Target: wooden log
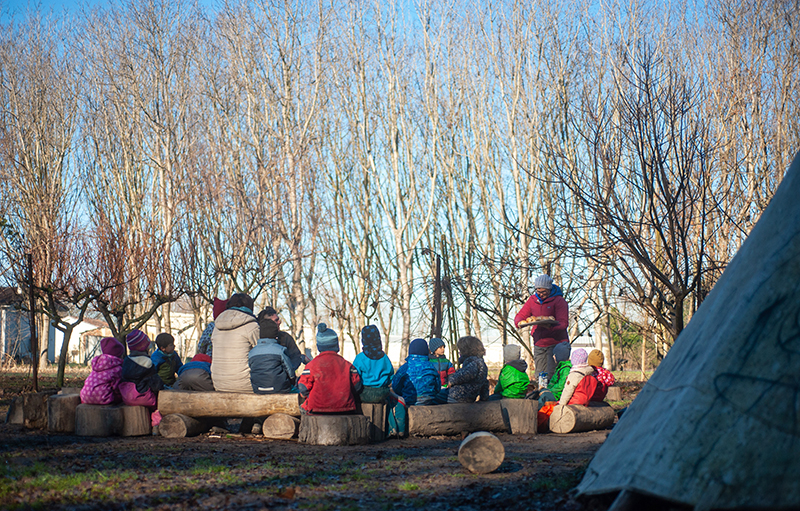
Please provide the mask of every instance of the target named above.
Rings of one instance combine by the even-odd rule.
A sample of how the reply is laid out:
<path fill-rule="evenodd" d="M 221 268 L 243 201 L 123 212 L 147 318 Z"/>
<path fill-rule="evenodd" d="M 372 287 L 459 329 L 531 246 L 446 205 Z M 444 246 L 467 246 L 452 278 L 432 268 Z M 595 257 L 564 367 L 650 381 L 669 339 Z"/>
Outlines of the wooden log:
<path fill-rule="evenodd" d="M 93 436 L 104 437 L 117 435 L 122 431 L 124 422 L 122 407 L 110 405 L 95 405 L 81 404 L 76 409 L 75 433 L 79 436 Z"/>
<path fill-rule="evenodd" d="M 164 390 L 159 392 L 158 399 L 158 408 L 162 415 L 179 413 L 192 417 L 263 417 L 278 413 L 282 413 L 294 416 L 300 417 L 299 394 L 264 394 L 266 395 L 240 393 Z"/>
<path fill-rule="evenodd" d="M 606 396 L 606 401 L 621 401 L 622 399 L 621 391 L 620 387 L 612 386 L 608 388 Z"/>
<path fill-rule="evenodd" d="M 606 429 L 613 426 L 616 415 L 614 409 L 607 403 L 603 402 L 599 403 L 593 402 L 588 406 L 574 405 L 556 405 L 549 419 L 549 428 L 552 433 L 570 433 Z"/>
<path fill-rule="evenodd" d="M 21 395 L 12 399 L 11 403 L 7 412 L 5 423 L 19 425 L 24 424 L 23 400 Z"/>
<path fill-rule="evenodd" d="M 488 432 L 480 431 L 471 434 L 464 439 L 460 445 L 458 452 L 458 458 L 460 463 L 471 472 L 479 474 L 486 474 L 494 471 L 503 463 L 505 453 L 503 445 L 497 437 Z"/>
<path fill-rule="evenodd" d="M 302 415 L 299 430 L 299 441 L 306 444 L 317 445 L 360 445 L 369 443 L 370 436 L 369 421 L 364 415 Z"/>
<path fill-rule="evenodd" d="M 49 397 L 47 404 L 48 432 L 53 433 L 74 433 L 75 429 L 76 411 L 77 407 L 81 404 L 81 399 L 79 394 L 58 394 Z"/>
<path fill-rule="evenodd" d="M 141 436 L 151 434 L 151 414 L 148 408 L 141 406 L 126 406 L 124 405 L 120 407 L 122 411 L 123 421 L 122 427 L 118 434 L 125 437 L 132 436 Z"/>
<path fill-rule="evenodd" d="M 58 391 L 58 395 L 71 394 L 80 394 L 81 388 L 82 387 L 63 387 Z"/>
<path fill-rule="evenodd" d="M 159 435 L 169 438 L 179 438 L 196 436 L 207 432 L 210 428 L 209 421 L 196 419 L 182 414 L 170 414 L 163 417 L 158 428 Z"/>
<path fill-rule="evenodd" d="M 508 426 L 510 433 L 515 434 L 535 435 L 537 432 L 537 425 L 538 401 L 530 399 L 502 399 L 500 402 L 504 421 Z"/>
<path fill-rule="evenodd" d="M 538 403 L 533 400 L 519 400 L 503 399 L 503 400 L 428 406 L 410 406 L 408 412 L 409 434 L 417 436 L 450 435 L 483 431 L 506 432 L 516 434 L 535 434 L 536 426 L 536 415 Z"/>
<path fill-rule="evenodd" d="M 269 416 L 264 421 L 262 425 L 262 432 L 265 438 L 280 439 L 291 439 L 297 437 L 300 419 L 286 414 L 277 413 Z"/>
<path fill-rule="evenodd" d="M 370 423 L 369 427 L 370 431 L 370 443 L 376 443 L 384 441 L 386 437 L 387 411 L 385 403 L 360 403 L 360 413 L 368 418 Z"/>
<path fill-rule="evenodd" d="M 55 394 L 55 392 L 41 392 L 37 393 L 31 393 L 23 394 L 23 423 L 26 428 L 33 429 L 43 429 L 47 427 L 47 400 L 50 395 Z"/>

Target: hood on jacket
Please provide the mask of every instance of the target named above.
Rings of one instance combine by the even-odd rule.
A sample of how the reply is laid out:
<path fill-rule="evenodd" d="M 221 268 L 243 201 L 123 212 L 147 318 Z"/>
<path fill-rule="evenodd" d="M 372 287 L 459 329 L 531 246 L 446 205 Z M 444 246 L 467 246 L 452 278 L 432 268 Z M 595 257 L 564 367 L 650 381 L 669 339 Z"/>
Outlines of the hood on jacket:
<path fill-rule="evenodd" d="M 544 301 L 540 299 L 539 295 L 536 293 L 534 293 L 537 299 L 540 304 L 549 301 L 553 298 L 557 296 L 562 296 L 563 298 L 563 293 L 561 288 L 553 283 L 550 294 L 548 296 Z"/>
<path fill-rule="evenodd" d="M 132 352 L 130 356 L 128 357 L 131 361 L 144 368 L 149 368 L 153 366 L 152 358 L 146 354 L 141 354 L 141 352 Z"/>
<path fill-rule="evenodd" d="M 91 365 L 92 371 L 100 372 L 115 368 L 116 367 L 122 367 L 123 359 L 111 354 L 101 354 L 91 360 Z"/>
<path fill-rule="evenodd" d="M 506 363 L 505 365 L 510 366 L 514 368 L 523 373 L 527 371 L 528 367 L 527 362 L 521 359 L 516 359 L 518 360 L 513 360 Z"/>
<path fill-rule="evenodd" d="M 249 323 L 257 323 L 256 317 L 236 309 L 228 309 L 220 314 L 215 323 L 215 329 L 222 330 L 233 330 Z"/>

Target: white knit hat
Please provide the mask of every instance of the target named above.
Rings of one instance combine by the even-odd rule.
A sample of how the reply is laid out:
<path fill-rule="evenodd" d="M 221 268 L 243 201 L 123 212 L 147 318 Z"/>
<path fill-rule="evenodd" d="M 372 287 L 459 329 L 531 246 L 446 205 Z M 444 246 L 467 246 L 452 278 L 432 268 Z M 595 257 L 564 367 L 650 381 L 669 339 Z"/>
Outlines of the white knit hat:
<path fill-rule="evenodd" d="M 553 281 L 551 277 L 545 274 L 537 276 L 534 282 L 534 288 L 537 289 L 543 288 L 544 289 L 552 289 Z"/>

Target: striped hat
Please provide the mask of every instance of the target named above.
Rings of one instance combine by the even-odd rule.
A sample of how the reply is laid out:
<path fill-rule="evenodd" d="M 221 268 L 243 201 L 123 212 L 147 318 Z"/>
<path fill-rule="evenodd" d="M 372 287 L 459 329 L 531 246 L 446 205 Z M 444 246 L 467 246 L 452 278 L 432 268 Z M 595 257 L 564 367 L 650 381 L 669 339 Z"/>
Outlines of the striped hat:
<path fill-rule="evenodd" d="M 145 352 L 149 349 L 150 345 L 150 340 L 146 334 L 142 330 L 137 329 L 127 334 L 126 341 L 129 351 L 136 351 Z"/>

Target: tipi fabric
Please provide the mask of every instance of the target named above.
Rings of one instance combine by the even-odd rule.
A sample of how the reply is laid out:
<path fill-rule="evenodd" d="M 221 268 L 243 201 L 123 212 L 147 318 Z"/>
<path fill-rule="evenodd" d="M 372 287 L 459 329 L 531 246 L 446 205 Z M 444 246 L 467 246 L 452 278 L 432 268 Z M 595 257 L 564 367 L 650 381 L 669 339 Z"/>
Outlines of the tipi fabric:
<path fill-rule="evenodd" d="M 800 385 L 797 374 L 800 363 L 800 155 L 795 160 L 761 219 L 676 343 L 594 457 L 577 489 L 582 496 L 627 490 L 694 506 L 697 510 L 744 508 L 800 508 Z"/>

